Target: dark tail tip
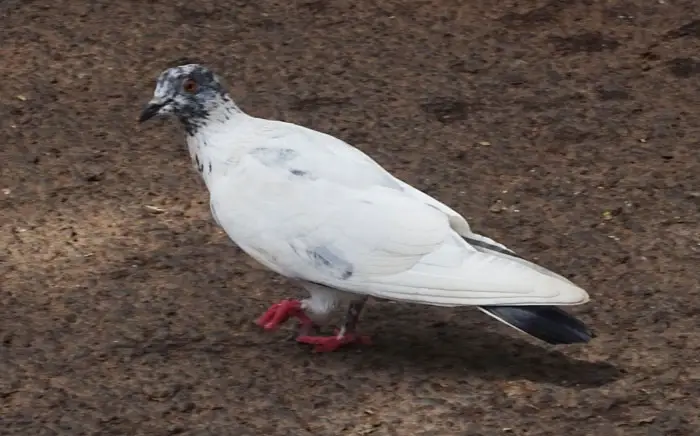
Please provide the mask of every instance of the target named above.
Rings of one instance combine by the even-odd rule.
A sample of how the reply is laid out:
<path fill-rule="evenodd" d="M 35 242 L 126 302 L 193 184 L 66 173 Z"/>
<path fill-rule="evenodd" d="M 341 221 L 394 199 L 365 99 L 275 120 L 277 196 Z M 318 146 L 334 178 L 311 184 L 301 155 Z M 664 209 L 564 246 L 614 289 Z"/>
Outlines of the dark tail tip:
<path fill-rule="evenodd" d="M 596 336 L 582 322 L 558 307 L 552 306 L 480 306 L 483 310 L 507 324 L 550 344 L 563 344 L 586 343 Z"/>

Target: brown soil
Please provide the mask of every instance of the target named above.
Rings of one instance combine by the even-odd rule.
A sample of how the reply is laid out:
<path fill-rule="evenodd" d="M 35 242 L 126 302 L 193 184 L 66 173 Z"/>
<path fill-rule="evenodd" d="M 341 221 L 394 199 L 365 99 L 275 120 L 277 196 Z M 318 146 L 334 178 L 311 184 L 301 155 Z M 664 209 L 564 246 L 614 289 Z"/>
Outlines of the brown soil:
<path fill-rule="evenodd" d="M 700 226 L 700 160 L 700 18 L 696 0 L 560 1 L 350 1 L 106 1 L 0 0 L 0 93 L 1 165 L 0 435 L 400 435 L 700 435 Z M 191 168 L 180 129 L 172 122 L 139 127 L 134 119 L 151 94 L 157 74 L 181 58 L 198 58 L 223 74 L 242 108 L 255 115 L 292 121 L 339 136 L 366 151 L 395 174 L 465 213 L 477 230 L 570 277 L 590 291 L 594 301 L 574 311 L 599 333 L 590 345 L 553 348 L 536 343 L 473 310 L 450 310 L 391 303 L 371 303 L 361 327 L 375 336 L 375 347 L 318 355 L 288 339 L 292 328 L 271 335 L 259 331 L 251 322 L 275 300 L 301 292 L 246 258 L 211 221 L 205 189 Z"/>

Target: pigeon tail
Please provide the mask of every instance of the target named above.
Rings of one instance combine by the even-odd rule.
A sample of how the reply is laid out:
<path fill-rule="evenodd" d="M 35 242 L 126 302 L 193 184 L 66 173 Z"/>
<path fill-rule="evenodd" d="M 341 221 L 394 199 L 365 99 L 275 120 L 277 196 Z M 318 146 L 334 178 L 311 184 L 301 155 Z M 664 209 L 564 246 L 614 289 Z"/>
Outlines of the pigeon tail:
<path fill-rule="evenodd" d="M 554 306 L 480 306 L 479 309 L 502 322 L 514 328 L 553 345 L 563 344 L 586 343 L 596 336 L 589 330 L 583 322 L 559 308 Z"/>

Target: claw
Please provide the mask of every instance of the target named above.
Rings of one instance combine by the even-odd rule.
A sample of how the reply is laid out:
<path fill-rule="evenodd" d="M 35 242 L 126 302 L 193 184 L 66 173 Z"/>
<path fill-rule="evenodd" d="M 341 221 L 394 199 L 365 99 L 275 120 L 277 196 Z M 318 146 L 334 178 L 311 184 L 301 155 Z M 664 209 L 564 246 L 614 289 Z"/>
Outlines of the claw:
<path fill-rule="evenodd" d="M 271 306 L 265 313 L 256 320 L 256 324 L 266 330 L 274 330 L 291 317 L 295 317 L 299 319 L 300 323 L 304 326 L 312 324 L 311 320 L 304 312 L 301 306 L 301 302 L 297 300 L 293 300 L 284 300 Z"/>
<path fill-rule="evenodd" d="M 334 336 L 310 336 L 308 335 L 296 337 L 298 342 L 308 344 L 315 345 L 314 350 L 316 352 L 331 352 L 336 350 L 345 345 L 351 344 L 370 345 L 372 344 L 371 337 L 354 333 L 348 333 L 342 334 L 338 330 Z"/>

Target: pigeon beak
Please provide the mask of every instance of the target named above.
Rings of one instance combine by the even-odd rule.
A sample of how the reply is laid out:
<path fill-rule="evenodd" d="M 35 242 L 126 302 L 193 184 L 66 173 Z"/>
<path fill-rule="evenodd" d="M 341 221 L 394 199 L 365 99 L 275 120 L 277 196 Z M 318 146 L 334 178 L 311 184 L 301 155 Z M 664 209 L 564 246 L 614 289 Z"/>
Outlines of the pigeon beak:
<path fill-rule="evenodd" d="M 152 118 L 158 114 L 161 109 L 169 102 L 167 100 L 153 99 L 146 106 L 143 110 L 139 118 L 139 123 L 142 123 Z"/>

